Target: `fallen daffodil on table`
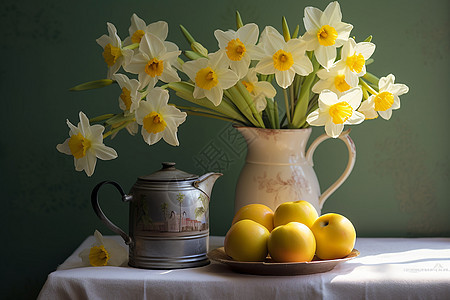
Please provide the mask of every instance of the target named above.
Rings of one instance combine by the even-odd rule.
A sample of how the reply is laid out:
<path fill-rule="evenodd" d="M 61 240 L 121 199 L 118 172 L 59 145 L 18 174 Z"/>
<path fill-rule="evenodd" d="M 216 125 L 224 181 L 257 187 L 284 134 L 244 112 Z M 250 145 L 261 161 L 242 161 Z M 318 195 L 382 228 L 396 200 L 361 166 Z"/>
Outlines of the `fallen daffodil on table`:
<path fill-rule="evenodd" d="M 78 254 L 81 259 L 84 266 L 92 266 L 96 267 L 101 266 L 125 266 L 128 261 L 128 252 L 126 248 L 121 245 L 116 241 L 112 239 L 103 237 L 97 229 L 94 234 L 95 241 L 90 247 L 83 250 Z"/>
<path fill-rule="evenodd" d="M 94 235 L 95 240 L 88 248 L 82 249 L 78 255 L 77 259 L 67 260 L 56 269 L 62 270 L 85 267 L 118 266 L 127 266 L 128 262 L 128 253 L 127 249 L 114 239 L 103 237 L 101 233 L 97 230 L 95 230 Z"/>
<path fill-rule="evenodd" d="M 71 141 L 58 146 L 59 151 L 74 156 L 76 171 L 85 170 L 88 176 L 93 175 L 96 159 L 111 159 L 117 156 L 114 150 L 103 145 L 102 139 L 115 137 L 123 128 L 133 134 L 141 127 L 142 139 L 151 146 L 162 139 L 171 146 L 179 146 L 178 127 L 185 122 L 187 116 L 199 116 L 226 121 L 241 126 L 277 129 L 298 129 L 322 125 L 329 136 L 337 138 L 346 125 L 354 125 L 379 116 L 387 120 L 391 118 L 392 111 L 400 107 L 400 96 L 408 92 L 408 86 L 394 82 L 394 74 L 379 78 L 368 70 L 375 48 L 372 36 L 359 38 L 350 35 L 354 25 L 344 22 L 339 2 L 335 1 L 328 4 L 323 11 L 314 7 L 305 7 L 303 17 L 299 12 L 296 28 L 290 30 L 286 17 L 282 17 L 281 30 L 269 25 L 261 30 L 254 22 L 245 23 L 236 11 L 235 28 L 224 30 L 211 28 L 218 43 L 216 50 L 211 51 L 196 39 L 183 25 L 179 26 L 190 48 L 181 51 L 175 43 L 168 41 L 169 26 L 164 20 L 148 24 L 133 13 L 127 37 L 122 40 L 113 24 L 107 23 L 109 33 L 96 40 L 104 50 L 102 54 L 108 70 L 107 78 L 80 84 L 70 90 L 77 91 L 116 86 L 120 112 L 100 115 L 89 120 L 83 115 L 83 128 L 93 128 L 89 136 L 69 123 Z M 299 23 L 303 23 L 306 31 L 302 34 Z"/>

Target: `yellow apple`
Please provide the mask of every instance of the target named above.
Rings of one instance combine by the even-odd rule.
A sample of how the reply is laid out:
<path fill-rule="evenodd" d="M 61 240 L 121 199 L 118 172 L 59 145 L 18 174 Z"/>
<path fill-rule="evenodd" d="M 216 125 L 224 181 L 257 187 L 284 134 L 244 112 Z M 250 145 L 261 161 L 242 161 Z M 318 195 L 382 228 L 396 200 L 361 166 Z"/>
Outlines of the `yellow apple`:
<path fill-rule="evenodd" d="M 270 233 L 266 227 L 252 220 L 246 219 L 237 222 L 230 227 L 225 237 L 224 246 L 226 254 L 235 260 L 240 261 L 263 261 L 266 257 L 268 252 L 267 243 Z"/>
<path fill-rule="evenodd" d="M 290 223 L 276 227 L 270 234 L 268 241 L 268 249 L 270 255 L 275 262 L 309 262 L 314 258 L 316 247 L 316 242 L 312 231 L 304 224 L 297 222 L 290 222 Z"/>
<path fill-rule="evenodd" d="M 316 210 L 313 205 L 306 201 L 301 200 L 299 201 L 289 202 L 285 202 L 279 205 L 276 209 L 274 215 L 274 227 L 286 224 L 290 222 L 299 222 L 304 224 L 310 228 L 318 217 L 318 214 Z"/>
<path fill-rule="evenodd" d="M 333 259 L 345 257 L 350 254 L 354 247 L 356 239 L 356 232 L 352 223 L 345 217 L 339 214 L 333 213 L 328 213 L 321 216 L 316 220 L 311 228 L 316 240 L 317 245 L 316 254 L 319 259 Z"/>
<path fill-rule="evenodd" d="M 248 219 L 252 220 L 266 227 L 271 232 L 273 228 L 273 218 L 274 212 L 268 207 L 262 204 L 249 204 L 244 206 L 237 211 L 232 221 L 232 225 L 241 220 Z"/>

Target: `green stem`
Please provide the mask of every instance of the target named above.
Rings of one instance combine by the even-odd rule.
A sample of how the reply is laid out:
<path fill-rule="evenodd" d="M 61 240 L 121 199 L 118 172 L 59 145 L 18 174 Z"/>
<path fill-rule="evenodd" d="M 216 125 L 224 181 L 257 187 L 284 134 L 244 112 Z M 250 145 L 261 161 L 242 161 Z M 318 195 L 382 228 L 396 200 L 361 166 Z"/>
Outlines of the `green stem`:
<path fill-rule="evenodd" d="M 370 82 L 370 83 L 375 85 L 378 86 L 379 80 L 379 78 L 372 74 L 368 72 L 366 72 L 366 74 L 362 77 L 365 79 Z"/>
<path fill-rule="evenodd" d="M 306 115 L 309 102 L 310 98 L 311 87 L 314 82 L 316 77 L 316 73 L 319 68 L 319 64 L 316 59 L 312 57 L 313 70 L 304 80 L 300 92 L 296 106 L 294 112 L 293 120 L 292 122 L 293 128 L 301 128 L 305 124 L 306 120 Z"/>
<path fill-rule="evenodd" d="M 276 126 L 274 115 L 274 100 L 271 98 L 266 98 L 267 104 L 267 106 L 265 110 L 270 123 L 270 127 L 273 129 L 275 129 L 277 125 Z"/>
<path fill-rule="evenodd" d="M 376 95 L 377 94 L 379 93 L 376 91 L 371 87 L 363 80 L 360 77 L 359 79 L 359 83 L 372 94 Z"/>
<path fill-rule="evenodd" d="M 262 119 L 261 114 L 257 112 L 255 104 L 251 95 L 245 87 L 241 82 L 239 82 L 235 85 L 242 96 L 247 103 L 253 115 L 259 123 L 261 128 L 265 128 L 264 123 Z"/>
<path fill-rule="evenodd" d="M 193 115 L 205 117 L 216 119 L 229 122 L 237 122 L 243 125 L 246 125 L 237 120 L 225 117 L 212 114 L 205 113 L 193 111 L 187 111 L 185 112 L 189 115 Z"/>
<path fill-rule="evenodd" d="M 292 123 L 291 122 L 291 118 L 289 104 L 288 96 L 287 91 L 286 89 L 283 89 L 283 93 L 285 102 L 286 112 L 286 116 L 288 121 L 288 125 L 289 127 Z"/>
<path fill-rule="evenodd" d="M 104 139 L 109 136 L 123 129 L 124 128 L 130 123 L 134 122 L 136 120 L 132 119 L 134 120 L 129 120 L 124 122 L 124 123 L 117 127 L 103 134 L 103 139 Z"/>
<path fill-rule="evenodd" d="M 115 114 L 105 114 L 100 116 L 99 116 L 89 119 L 90 124 L 91 123 L 103 121 L 111 118 L 115 116 Z"/>
<path fill-rule="evenodd" d="M 293 116 L 294 112 L 295 101 L 294 94 L 294 88 L 292 83 L 289 87 L 290 96 L 291 108 L 290 106 L 291 112 L 291 116 Z"/>
<path fill-rule="evenodd" d="M 229 92 L 230 98 L 229 98 L 236 106 L 243 115 L 256 127 L 260 127 L 260 126 L 259 122 L 255 119 L 251 110 L 249 106 L 244 98 L 239 91 L 236 86 L 234 86 L 227 90 Z"/>
<path fill-rule="evenodd" d="M 274 116 L 276 127 L 274 128 L 278 129 L 280 128 L 279 117 L 278 105 L 277 101 L 274 100 Z"/>
<path fill-rule="evenodd" d="M 133 44 L 123 47 L 123 49 L 132 49 L 130 50 L 138 48 L 140 44 L 138 43 L 133 43 Z"/>

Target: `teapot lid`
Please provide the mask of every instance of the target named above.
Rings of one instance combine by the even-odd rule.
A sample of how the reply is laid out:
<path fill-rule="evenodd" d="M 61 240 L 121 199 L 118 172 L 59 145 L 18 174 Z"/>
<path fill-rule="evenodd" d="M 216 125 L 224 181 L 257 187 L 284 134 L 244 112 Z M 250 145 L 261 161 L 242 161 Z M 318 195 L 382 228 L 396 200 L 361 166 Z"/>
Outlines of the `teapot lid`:
<path fill-rule="evenodd" d="M 153 173 L 149 175 L 139 177 L 138 179 L 140 180 L 158 182 L 165 182 L 182 181 L 198 179 L 199 176 L 182 171 L 175 168 L 175 162 L 162 162 L 162 169 Z"/>

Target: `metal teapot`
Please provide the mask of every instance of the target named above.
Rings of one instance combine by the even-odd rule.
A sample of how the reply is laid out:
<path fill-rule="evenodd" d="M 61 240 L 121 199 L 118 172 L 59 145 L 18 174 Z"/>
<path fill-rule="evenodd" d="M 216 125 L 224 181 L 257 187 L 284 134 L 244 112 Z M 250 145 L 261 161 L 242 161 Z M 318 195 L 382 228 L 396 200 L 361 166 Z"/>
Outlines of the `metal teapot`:
<path fill-rule="evenodd" d="M 127 195 L 118 183 L 113 181 L 104 181 L 95 186 L 91 195 L 92 206 L 96 214 L 106 225 L 110 229 L 121 236 L 129 247 L 129 265 L 133 267 L 152 269 L 166 269 L 196 267 L 206 265 L 209 261 L 206 255 L 208 251 L 209 225 L 209 203 L 212 188 L 216 179 L 222 175 L 221 173 L 210 173 L 200 176 L 187 173 L 176 169 L 174 162 L 162 162 L 162 169 L 150 175 L 139 177 Z M 99 207 L 98 196 L 99 189 L 106 184 L 111 184 L 119 191 L 122 197 L 122 201 L 130 203 L 129 216 L 129 235 L 110 221 Z"/>

